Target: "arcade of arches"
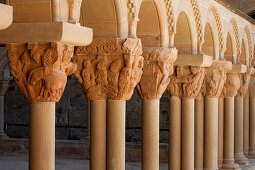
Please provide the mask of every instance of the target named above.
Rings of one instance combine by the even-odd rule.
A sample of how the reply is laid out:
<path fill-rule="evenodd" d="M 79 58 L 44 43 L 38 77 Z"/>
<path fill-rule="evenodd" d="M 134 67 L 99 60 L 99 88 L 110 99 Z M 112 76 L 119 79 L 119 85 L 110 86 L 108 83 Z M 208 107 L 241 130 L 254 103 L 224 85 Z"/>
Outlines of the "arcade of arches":
<path fill-rule="evenodd" d="M 141 162 L 143 170 L 159 170 L 160 154 L 160 149 L 166 154 L 169 170 L 214 170 L 241 169 L 240 165 L 248 165 L 251 159 L 255 159 L 255 86 L 255 55 L 255 21 L 222 0 L 6 0 L 5 4 L 0 4 L 0 42 L 8 53 L 1 55 L 0 66 L 1 75 L 0 80 L 0 151 L 8 155 L 5 148 L 10 146 L 14 139 L 7 137 L 4 116 L 8 115 L 4 110 L 4 102 L 10 82 L 14 82 L 29 105 L 29 170 L 55 170 L 55 149 L 58 144 L 55 140 L 55 127 L 56 111 L 55 104 L 59 102 L 65 90 L 72 87 L 66 85 L 69 80 L 66 76 L 73 75 L 78 80 L 71 85 L 82 89 L 89 103 L 89 130 L 90 165 L 90 170 L 125 170 L 125 164 L 126 142 L 125 138 L 126 128 L 126 112 L 129 108 L 126 104 L 136 92 L 141 100 L 140 113 L 142 117 L 141 140 Z M 161 100 L 164 93 L 168 96 L 168 138 L 167 147 L 160 148 L 160 109 L 162 105 Z M 130 157 L 137 154 L 129 150 Z"/>

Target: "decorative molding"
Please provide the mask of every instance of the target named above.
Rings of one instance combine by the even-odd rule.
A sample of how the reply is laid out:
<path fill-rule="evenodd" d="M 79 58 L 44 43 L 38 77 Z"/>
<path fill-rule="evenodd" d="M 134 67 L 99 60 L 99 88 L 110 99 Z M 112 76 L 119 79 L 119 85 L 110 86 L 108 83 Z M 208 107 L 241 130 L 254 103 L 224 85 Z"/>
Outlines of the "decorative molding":
<path fill-rule="evenodd" d="M 234 97 L 236 96 L 239 89 L 241 85 L 238 73 L 227 73 L 227 79 L 226 79 L 222 93 L 222 96 L 226 98 Z"/>
<path fill-rule="evenodd" d="M 245 30 L 245 31 L 247 38 L 248 42 L 249 56 L 249 64 L 251 64 L 251 61 L 253 57 L 252 42 L 251 38 L 251 34 L 249 29 L 246 25 Z"/>
<path fill-rule="evenodd" d="M 72 59 L 74 47 L 69 45 L 65 45 L 60 43 L 49 43 L 47 44 L 11 44 L 7 45 L 9 64 L 10 70 L 14 78 L 16 83 L 20 89 L 22 93 L 28 102 L 58 102 L 61 97 L 64 90 L 67 80 L 67 76 L 74 72 L 76 69 L 76 64 L 70 62 L 71 57 Z"/>
<path fill-rule="evenodd" d="M 142 48 L 140 39 L 129 38 L 125 39 L 96 39 L 88 46 L 82 47 L 78 47 L 75 52 L 73 60 L 78 65 L 78 69 L 74 73 L 78 81 L 82 86 L 87 98 L 90 100 L 104 100 L 108 98 L 116 100 L 129 100 L 133 94 L 133 90 L 140 80 L 143 72 L 142 70 L 143 66 Z"/>
<path fill-rule="evenodd" d="M 169 96 L 175 96 L 183 98 L 196 98 L 199 93 L 203 84 L 204 79 L 205 75 L 205 70 L 203 67 L 199 66 L 175 66 L 174 70 L 174 74 L 171 76 L 170 77 L 170 82 L 167 88 L 168 97 Z"/>
<path fill-rule="evenodd" d="M 239 32 L 237 24 L 235 20 L 233 18 L 231 21 L 233 27 L 235 38 L 236 43 L 237 57 L 238 58 L 237 60 L 239 63 L 239 60 L 241 53 L 240 43 Z"/>
<path fill-rule="evenodd" d="M 219 14 L 217 8 L 213 6 L 210 10 L 214 16 L 216 23 L 218 33 L 219 43 L 219 48 L 222 49 L 223 49 L 224 46 L 222 45 L 224 44 L 223 41 L 222 26 L 221 19 Z"/>
<path fill-rule="evenodd" d="M 127 0 L 128 15 L 129 31 L 129 37 L 134 38 L 136 38 L 137 23 L 139 20 L 138 16 L 142 1 L 143 0 Z"/>
<path fill-rule="evenodd" d="M 168 31 L 171 32 L 175 32 L 175 29 L 174 22 L 175 24 L 174 19 L 174 14 L 172 0 L 164 0 L 166 11 L 167 15 Z"/>
<path fill-rule="evenodd" d="M 154 48 L 145 47 L 144 49 L 143 47 L 143 53 L 144 61 L 143 74 L 139 84 L 137 85 L 137 89 L 142 99 L 160 99 L 162 95 L 166 89 L 170 81 L 170 76 L 173 72 L 173 62 L 176 60 L 177 56 L 177 49 L 175 48 L 166 48 L 162 47 Z"/>
<path fill-rule="evenodd" d="M 202 42 L 203 37 L 202 28 L 202 23 L 200 10 L 199 6 L 197 2 L 197 0 L 190 0 L 192 7 L 195 19 L 197 32 L 198 40 Z"/>

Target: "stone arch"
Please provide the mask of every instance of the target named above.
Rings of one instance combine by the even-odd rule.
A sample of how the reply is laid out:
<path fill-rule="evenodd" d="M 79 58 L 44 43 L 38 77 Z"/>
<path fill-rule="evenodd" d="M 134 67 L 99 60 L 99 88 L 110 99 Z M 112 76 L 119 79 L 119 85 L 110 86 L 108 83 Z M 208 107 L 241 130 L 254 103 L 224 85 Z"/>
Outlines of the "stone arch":
<path fill-rule="evenodd" d="M 248 47 L 248 62 L 247 60 L 248 63 L 246 64 L 250 65 L 251 63 L 252 57 L 253 57 L 252 42 L 250 30 L 248 26 L 246 26 L 244 30 L 245 30 L 245 31 L 246 36 L 247 40 L 248 45 L 247 43 Z"/>
<path fill-rule="evenodd" d="M 128 34 L 128 15 L 127 4 L 126 0 L 83 0 L 81 7 L 81 25 L 88 27 L 93 28 L 93 33 L 95 38 L 99 37 L 102 38 L 127 38 Z"/>
<path fill-rule="evenodd" d="M 168 47 L 169 43 L 168 26 L 168 21 L 166 13 L 165 4 L 162 0 L 157 1 L 151 0 L 143 0 L 143 1 L 140 8 L 139 15 L 138 14 L 139 21 L 137 25 L 137 35 L 142 41 L 143 45 L 148 46 L 152 46 L 156 47 L 159 46 L 164 47 Z"/>
<path fill-rule="evenodd" d="M 198 43 L 201 43 L 203 39 L 202 27 L 202 23 L 200 10 L 197 0 L 190 0 L 190 1 L 194 15 L 196 26 L 197 31 Z M 200 47 L 200 44 L 199 45 Z"/>
<path fill-rule="evenodd" d="M 239 60 L 241 53 L 241 47 L 240 38 L 238 26 L 234 18 L 230 20 L 232 21 L 231 22 L 234 33 L 235 41 L 235 47 L 236 51 L 235 49 L 236 56 L 234 60 L 234 63 L 239 62 Z"/>
<path fill-rule="evenodd" d="M 223 43 L 224 45 L 223 40 L 222 25 L 221 19 L 217 9 L 215 6 L 212 6 L 210 9 L 210 10 L 214 17 L 216 24 L 217 31 L 218 35 L 219 47 L 221 49 L 223 49 Z"/>
<path fill-rule="evenodd" d="M 174 44 L 176 48 L 177 48 L 179 53 L 184 54 L 189 54 L 193 53 L 193 46 L 194 46 L 193 42 L 193 38 L 192 31 L 189 20 L 185 12 L 181 12 L 178 17 L 176 24 L 176 33 L 174 39 Z"/>
<path fill-rule="evenodd" d="M 204 41 L 202 47 L 202 53 L 206 55 L 212 56 L 215 60 L 216 56 L 214 35 L 212 27 L 209 22 L 205 25 L 204 35 L 204 39 L 203 37 Z"/>

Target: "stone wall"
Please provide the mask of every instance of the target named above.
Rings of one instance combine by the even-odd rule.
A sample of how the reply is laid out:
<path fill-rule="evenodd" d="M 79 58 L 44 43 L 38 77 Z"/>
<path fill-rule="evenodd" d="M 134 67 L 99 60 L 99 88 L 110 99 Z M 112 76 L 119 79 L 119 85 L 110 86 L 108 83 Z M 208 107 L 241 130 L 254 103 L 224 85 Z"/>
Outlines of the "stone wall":
<path fill-rule="evenodd" d="M 224 0 L 227 2 L 231 4 L 245 13 L 249 15 L 251 15 L 255 14 L 255 0 Z"/>
<path fill-rule="evenodd" d="M 68 77 L 68 82 L 65 90 L 60 102 L 56 104 L 56 139 L 80 139 L 85 137 L 87 133 L 87 124 L 88 103 L 81 87 L 78 83 L 73 75 Z M 5 95 L 5 119 L 6 131 L 9 137 L 16 138 L 27 138 L 29 135 L 29 106 L 28 104 L 13 80 L 10 82 L 10 86 Z M 131 100 L 127 101 L 126 110 L 126 138 L 128 142 L 134 142 L 141 143 L 141 136 L 142 128 L 141 130 L 142 120 L 142 102 L 138 95 L 135 91 Z M 168 113 L 169 102 L 165 94 L 161 99 L 161 104 L 160 127 L 161 131 L 160 136 L 160 142 L 164 143 L 168 141 L 168 120 L 169 122 Z M 6 56 L 6 52 L 0 49 L 0 56 Z"/>

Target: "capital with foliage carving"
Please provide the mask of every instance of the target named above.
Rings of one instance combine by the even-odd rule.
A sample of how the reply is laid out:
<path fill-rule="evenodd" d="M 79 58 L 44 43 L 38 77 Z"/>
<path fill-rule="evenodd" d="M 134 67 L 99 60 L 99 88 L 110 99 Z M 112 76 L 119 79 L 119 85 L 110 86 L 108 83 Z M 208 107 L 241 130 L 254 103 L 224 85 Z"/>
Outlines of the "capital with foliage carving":
<path fill-rule="evenodd" d="M 142 70 L 143 66 L 142 48 L 140 39 L 132 38 L 128 38 L 126 39 L 95 39 L 89 46 L 79 47 L 76 49 L 75 54 L 73 61 L 78 64 L 78 68 L 74 73 L 78 81 L 82 86 L 87 98 L 90 100 L 104 100 L 108 98 L 116 100 L 129 100 L 133 94 L 133 90 L 140 80 L 143 72 Z"/>
<path fill-rule="evenodd" d="M 177 50 L 176 48 L 152 47 L 144 47 L 143 49 L 144 65 L 143 70 L 143 74 L 139 84 L 137 85 L 137 89 L 141 98 L 144 99 L 160 99 L 162 95 L 166 89 L 170 81 L 170 76 L 173 72 L 173 62 L 176 60 L 177 56 Z"/>
<path fill-rule="evenodd" d="M 195 98 L 198 94 L 200 91 L 203 84 L 204 79 L 205 75 L 205 70 L 203 67 L 199 66 L 175 66 L 173 75 L 171 76 L 170 77 L 170 82 L 167 88 L 167 89 L 168 96 L 174 96 L 182 98 Z"/>
<path fill-rule="evenodd" d="M 48 43 L 46 44 L 11 44 L 7 45 L 9 63 L 10 71 L 13 76 L 16 83 L 20 89 L 22 93 L 28 102 L 58 102 L 62 95 L 66 85 L 67 80 L 67 76 L 74 72 L 76 69 L 76 65 L 69 60 L 72 58 L 73 54 L 74 47 L 69 45 L 65 45 L 61 43 Z"/>
<path fill-rule="evenodd" d="M 227 77 L 226 75 L 227 71 L 231 70 L 232 68 L 232 63 L 228 61 L 218 60 L 214 60 L 211 66 L 207 68 L 204 69 L 206 69 L 206 73 L 204 83 L 200 93 L 204 94 L 202 95 L 209 98 L 218 98 L 221 96 L 223 88 L 224 88 L 224 83 Z"/>

